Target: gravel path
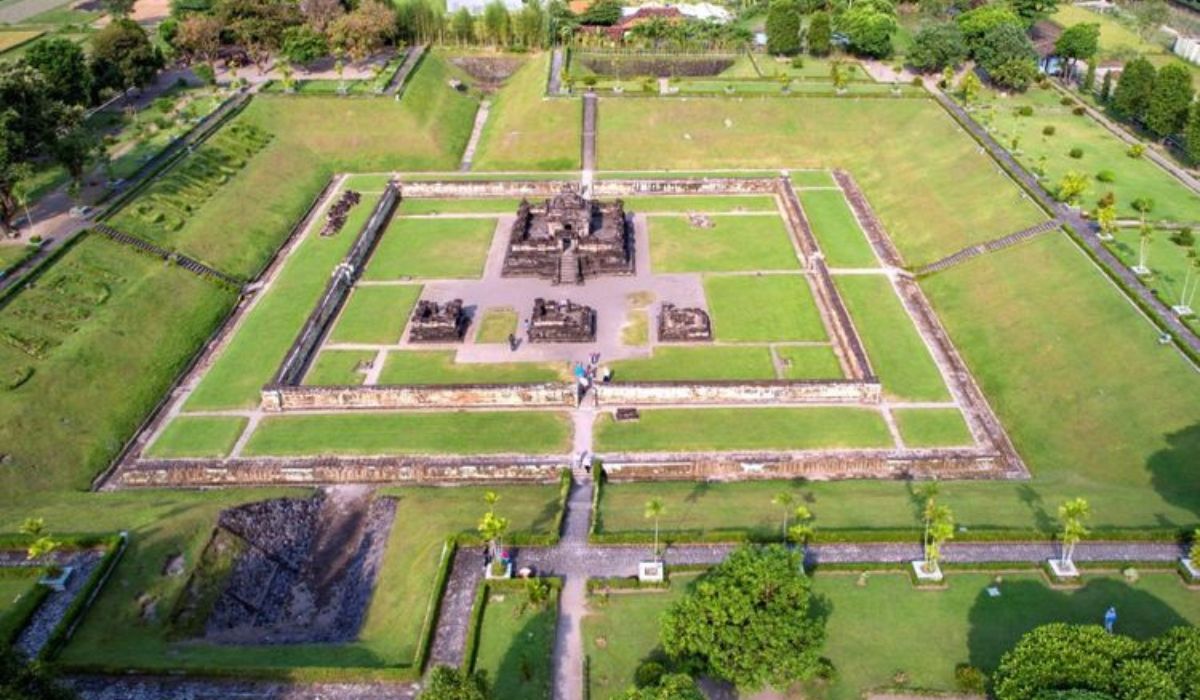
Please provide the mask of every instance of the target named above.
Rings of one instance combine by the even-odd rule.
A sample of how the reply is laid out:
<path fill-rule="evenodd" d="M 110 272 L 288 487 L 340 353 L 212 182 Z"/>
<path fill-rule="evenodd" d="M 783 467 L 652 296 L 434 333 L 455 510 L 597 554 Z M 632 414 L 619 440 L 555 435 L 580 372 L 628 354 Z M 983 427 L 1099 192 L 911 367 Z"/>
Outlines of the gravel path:
<path fill-rule="evenodd" d="M 220 700 L 235 699 L 276 700 L 411 700 L 416 697 L 418 685 L 414 683 L 400 684 L 309 684 L 301 685 L 273 682 L 243 682 L 197 679 L 146 677 L 120 678 L 101 676 L 82 676 L 68 679 L 68 685 L 74 688 L 81 700 Z"/>
<path fill-rule="evenodd" d="M 15 643 L 15 648 L 24 655 L 31 658 L 36 656 L 46 644 L 52 634 L 64 617 L 69 607 L 85 586 L 93 572 L 103 559 L 103 552 L 92 550 L 86 550 L 72 553 L 61 560 L 62 565 L 74 567 L 73 573 L 68 580 L 64 590 L 51 592 L 34 613 L 27 626 L 22 630 Z"/>

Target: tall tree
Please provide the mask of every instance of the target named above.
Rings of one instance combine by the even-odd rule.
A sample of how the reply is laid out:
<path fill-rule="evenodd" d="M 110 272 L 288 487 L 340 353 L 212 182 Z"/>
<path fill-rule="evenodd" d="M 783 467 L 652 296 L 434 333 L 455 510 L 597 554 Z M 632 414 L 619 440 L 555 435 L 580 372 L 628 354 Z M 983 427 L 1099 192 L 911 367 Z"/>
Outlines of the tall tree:
<path fill-rule="evenodd" d="M 483 28 L 487 41 L 495 46 L 506 46 L 509 42 L 511 31 L 511 19 L 507 9 L 502 0 L 492 0 L 484 7 L 483 20 Z"/>
<path fill-rule="evenodd" d="M 1025 89 L 1032 80 L 1036 73 L 1035 59 L 1036 55 L 1029 38 L 1023 29 L 1011 24 L 1000 24 L 988 30 L 981 39 L 975 51 L 975 56 L 980 65 L 985 69 L 992 81 L 1004 87 L 1019 90 Z"/>
<path fill-rule="evenodd" d="M 937 72 L 949 67 L 956 67 L 966 59 L 968 51 L 963 32 L 957 24 L 949 22 L 925 26 L 915 35 L 908 57 L 909 64 L 923 72 Z"/>
<path fill-rule="evenodd" d="M 1058 0 L 1009 0 L 1013 9 L 1024 21 L 1029 27 L 1038 20 L 1053 14 L 1058 4 Z"/>
<path fill-rule="evenodd" d="M 60 37 L 52 37 L 31 45 L 23 60 L 43 75 L 50 98 L 66 104 L 84 105 L 89 103 L 91 95 L 91 76 L 84 51 L 80 45 L 73 41 Z"/>
<path fill-rule="evenodd" d="M 283 41 L 280 53 L 291 63 L 302 65 L 310 63 L 329 54 L 329 45 L 325 36 L 310 24 L 291 27 L 285 30 Z M 338 26 L 336 21 L 333 26 Z"/>
<path fill-rule="evenodd" d="M 1148 106 L 1156 77 L 1156 69 L 1146 58 L 1138 57 L 1126 63 L 1122 70 L 1112 94 L 1111 108 L 1118 115 L 1126 119 L 1143 119 Z"/>
<path fill-rule="evenodd" d="M 1187 122 L 1189 109 L 1192 103 L 1194 94 L 1191 74 L 1188 68 L 1178 63 L 1172 63 L 1165 66 L 1158 71 L 1147 106 L 1145 121 L 1147 126 L 1153 133 L 1161 138 L 1181 132 Z"/>
<path fill-rule="evenodd" d="M 1063 549 L 1062 560 L 1069 564 L 1072 560 L 1075 547 L 1088 533 L 1086 522 L 1090 515 L 1090 506 L 1084 498 L 1074 498 L 1059 505 L 1058 516 L 1062 528 L 1060 532 L 1060 539 Z"/>
<path fill-rule="evenodd" d="M 1022 26 L 1020 18 L 1004 3 L 991 3 L 962 13 L 957 16 L 956 21 L 962 31 L 969 48 L 973 53 L 986 33 L 997 26 L 1008 24 Z"/>
<path fill-rule="evenodd" d="M 1194 163 L 1200 163 L 1200 102 L 1191 107 L 1184 135 L 1185 146 L 1189 159 Z"/>
<path fill-rule="evenodd" d="M 55 159 L 67 172 L 70 177 L 72 192 L 77 192 L 82 185 L 86 168 L 102 151 L 101 143 L 94 132 L 84 123 L 82 108 L 76 106 L 67 111 L 67 116 L 56 131 L 51 147 L 51 152 Z"/>
<path fill-rule="evenodd" d="M 1055 43 L 1055 54 L 1059 57 L 1068 61 L 1068 77 L 1074 76 L 1076 61 L 1081 60 L 1090 61 L 1097 54 L 1099 43 L 1100 25 L 1093 23 L 1074 24 L 1065 30 L 1058 38 Z"/>
<path fill-rule="evenodd" d="M 832 21 L 828 12 L 822 10 L 813 13 L 810 18 L 807 36 L 807 45 L 809 53 L 818 57 L 828 55 L 832 50 Z"/>
<path fill-rule="evenodd" d="M 654 556 L 656 560 L 659 556 L 658 538 L 659 534 L 659 521 L 665 509 L 663 501 L 658 498 L 653 498 L 646 502 L 644 514 L 645 518 L 654 520 Z"/>
<path fill-rule="evenodd" d="M 204 63 L 211 64 L 215 58 L 220 45 L 220 35 L 222 27 L 220 21 L 213 17 L 205 15 L 193 14 L 180 21 L 175 41 L 176 49 L 182 53 L 183 57 L 189 61 L 199 61 Z"/>
<path fill-rule="evenodd" d="M 1107 103 L 1112 96 L 1113 70 L 1107 70 L 1104 74 L 1102 81 L 1099 98 L 1102 103 Z"/>
<path fill-rule="evenodd" d="M 859 0 L 841 14 L 837 26 L 847 36 L 849 48 L 855 54 L 872 58 L 885 58 L 891 55 L 893 50 L 892 37 L 898 29 L 894 6 L 887 0 Z"/>
<path fill-rule="evenodd" d="M 771 0 L 767 13 L 765 24 L 765 30 L 767 37 L 767 49 L 770 54 L 790 56 L 799 53 L 801 46 L 801 22 L 799 8 L 794 0 Z"/>
<path fill-rule="evenodd" d="M 528 0 L 516 14 L 514 22 L 514 32 L 517 44 L 526 48 L 534 49 L 543 47 L 546 43 L 546 14 L 540 0 Z"/>
<path fill-rule="evenodd" d="M 660 634 L 665 653 L 692 670 L 732 682 L 740 689 L 757 690 L 769 685 L 780 689 L 813 677 L 821 667 L 820 649 L 824 639 L 824 622 L 812 613 L 811 580 L 801 572 L 801 556 L 778 545 L 759 547 L 746 545 L 734 550 L 727 559 L 698 581 L 691 590 L 665 613 Z"/>
<path fill-rule="evenodd" d="M 215 7 L 215 15 L 261 70 L 265 68 L 271 56 L 281 48 L 285 30 L 300 23 L 303 19 L 298 6 L 290 0 L 220 0 Z"/>
<path fill-rule="evenodd" d="M 457 42 L 464 44 L 470 44 L 474 42 L 475 38 L 475 21 L 470 12 L 467 8 L 462 7 L 452 16 L 451 23 L 451 32 Z"/>
<path fill-rule="evenodd" d="M 616 24 L 622 17 L 622 3 L 618 0 L 595 0 L 584 12 L 580 17 L 580 22 L 586 25 L 609 26 Z"/>
<path fill-rule="evenodd" d="M 109 88 L 121 91 L 143 87 L 151 82 L 163 64 L 162 56 L 152 44 L 144 29 L 134 21 L 127 19 L 114 21 L 94 34 L 92 40 L 92 72 L 97 89 Z"/>
<path fill-rule="evenodd" d="M 390 5 L 386 5 L 376 0 L 364 0 L 355 10 L 341 17 L 331 25 L 330 32 L 332 43 L 356 61 L 361 61 L 383 48 L 396 34 L 396 12 Z"/>
<path fill-rule="evenodd" d="M 299 4 L 300 10 L 303 14 L 307 24 L 320 33 L 324 33 L 332 23 L 345 13 L 345 9 L 340 0 L 301 0 Z"/>
<path fill-rule="evenodd" d="M 66 106 L 50 98 L 43 75 L 26 64 L 0 62 L 0 229 L 8 234 L 14 233 L 13 222 L 22 204 L 16 194 L 20 183 L 31 171 L 30 164 L 50 147 L 58 130 L 68 117 Z"/>

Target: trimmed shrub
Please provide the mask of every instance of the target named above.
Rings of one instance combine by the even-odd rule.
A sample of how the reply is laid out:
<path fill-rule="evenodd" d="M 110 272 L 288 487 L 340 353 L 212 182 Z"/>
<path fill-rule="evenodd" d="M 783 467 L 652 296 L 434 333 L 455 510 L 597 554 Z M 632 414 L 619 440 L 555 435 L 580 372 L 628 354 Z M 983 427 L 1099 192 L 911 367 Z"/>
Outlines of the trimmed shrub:
<path fill-rule="evenodd" d="M 1069 156 L 1074 159 L 1079 159 L 1083 157 L 1084 153 L 1082 148 L 1078 147 L 1075 147 L 1069 150 Z"/>
<path fill-rule="evenodd" d="M 1134 144 L 1126 151 L 1126 155 L 1131 158 L 1141 158 L 1145 151 L 1145 146 L 1142 144 Z"/>
<path fill-rule="evenodd" d="M 1074 104 L 1074 100 L 1072 98 L 1064 96 L 1060 101 L 1060 104 L 1064 106 L 1070 106 Z"/>
<path fill-rule="evenodd" d="M 1019 116 L 1028 117 L 1033 115 L 1034 111 L 1032 106 L 1028 105 L 1024 105 L 1018 108 L 1017 113 Z"/>
<path fill-rule="evenodd" d="M 1075 107 L 1072 111 L 1075 116 L 1084 116 L 1086 113 L 1086 108 L 1081 105 Z"/>
<path fill-rule="evenodd" d="M 653 661 L 645 661 L 638 666 L 635 672 L 634 684 L 639 688 L 644 688 L 654 686 L 658 684 L 666 672 L 666 668 L 660 663 Z"/>
<path fill-rule="evenodd" d="M 1048 136 L 1053 136 L 1056 132 L 1056 127 L 1053 125 L 1046 125 L 1042 131 L 1043 135 Z"/>
<path fill-rule="evenodd" d="M 1103 170 L 1097 173 L 1096 178 L 1098 181 L 1106 183 L 1111 183 L 1115 181 L 1116 177 L 1115 173 L 1110 170 Z"/>
<path fill-rule="evenodd" d="M 966 664 L 958 664 L 955 669 L 955 683 L 958 690 L 965 693 L 977 695 L 983 695 L 985 688 L 985 677 L 983 673 L 979 668 Z"/>

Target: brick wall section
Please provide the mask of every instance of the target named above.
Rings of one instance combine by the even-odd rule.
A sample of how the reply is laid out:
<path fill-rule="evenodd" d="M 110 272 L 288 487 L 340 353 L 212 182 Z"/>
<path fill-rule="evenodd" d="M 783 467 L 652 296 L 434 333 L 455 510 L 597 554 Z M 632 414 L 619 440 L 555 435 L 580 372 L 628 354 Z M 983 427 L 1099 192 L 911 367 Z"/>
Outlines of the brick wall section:
<path fill-rule="evenodd" d="M 600 406 L 636 406 L 662 404 L 745 404 L 750 405 L 812 403 L 845 403 L 856 404 L 879 403 L 882 394 L 879 383 L 851 381 L 764 381 L 760 382 L 646 382 L 601 384 L 595 387 Z"/>
<path fill-rule="evenodd" d="M 357 237 L 348 255 L 335 271 L 327 285 L 324 293 L 291 346 L 274 378 L 273 383 L 281 385 L 298 385 L 319 349 L 321 343 L 345 301 L 398 204 L 400 196 L 397 188 L 389 184 L 364 227 Z"/>
<path fill-rule="evenodd" d="M 404 385 L 352 386 L 266 386 L 262 392 L 262 409 L 269 411 L 319 410 L 324 409 L 414 409 L 418 408 L 441 409 L 500 407 L 575 407 L 575 397 L 572 385 L 565 383 L 544 383 L 540 384 L 516 384 Z"/>
<path fill-rule="evenodd" d="M 778 186 L 775 180 L 764 178 L 701 178 L 697 179 L 656 179 L 652 180 L 630 179 L 596 180 L 593 184 L 593 197 L 602 198 L 648 195 L 702 195 L 777 194 Z"/>

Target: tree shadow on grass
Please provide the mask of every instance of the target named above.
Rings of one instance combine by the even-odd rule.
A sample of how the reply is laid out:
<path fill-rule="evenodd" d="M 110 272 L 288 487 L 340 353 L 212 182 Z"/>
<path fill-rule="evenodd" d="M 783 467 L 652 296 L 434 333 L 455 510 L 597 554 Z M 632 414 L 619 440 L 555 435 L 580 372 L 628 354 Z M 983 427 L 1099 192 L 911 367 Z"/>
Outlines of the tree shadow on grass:
<path fill-rule="evenodd" d="M 1030 510 L 1033 515 L 1036 529 L 1042 532 L 1053 533 L 1056 528 L 1056 522 L 1045 509 L 1044 500 L 1040 493 L 1028 484 L 1022 484 L 1017 487 L 1017 494 L 1020 501 Z"/>
<path fill-rule="evenodd" d="M 521 617 L 523 622 L 512 637 L 511 643 L 496 669 L 489 669 L 489 680 L 493 688 L 493 696 L 498 698 L 549 699 L 551 695 L 553 669 L 552 664 L 552 652 L 555 635 L 555 619 L 554 607 L 556 603 L 552 601 L 545 609 L 527 609 Z"/>
<path fill-rule="evenodd" d="M 968 645 L 970 664 L 988 673 L 994 671 L 1004 653 L 1013 647 L 1024 634 L 1038 626 L 1055 622 L 1078 624 L 1101 624 L 1106 610 L 1113 605 L 1119 616 L 1114 631 L 1141 639 L 1156 636 L 1171 628 L 1189 624 L 1172 606 L 1150 593 L 1117 579 L 1091 579 L 1081 588 L 1071 591 L 1054 590 L 1039 580 L 1027 579 L 996 584 L 1001 592 L 1000 597 L 990 597 L 986 588 L 980 591 L 969 613 Z"/>
<path fill-rule="evenodd" d="M 1196 469 L 1200 461 L 1200 424 L 1196 424 L 1164 436 L 1168 447 L 1152 454 L 1147 462 L 1147 468 L 1150 472 L 1153 487 L 1166 502 L 1187 509 L 1200 518 L 1200 469 Z"/>

